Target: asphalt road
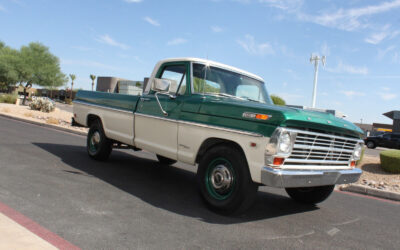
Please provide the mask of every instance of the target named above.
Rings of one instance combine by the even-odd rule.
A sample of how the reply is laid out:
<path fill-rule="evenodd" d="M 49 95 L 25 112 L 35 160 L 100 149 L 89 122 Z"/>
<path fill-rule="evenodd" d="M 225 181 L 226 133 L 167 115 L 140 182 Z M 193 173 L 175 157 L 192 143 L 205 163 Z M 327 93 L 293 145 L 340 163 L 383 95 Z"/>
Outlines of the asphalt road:
<path fill-rule="evenodd" d="M 244 215 L 237 217 L 226 217 L 215 214 L 206 209 L 197 192 L 195 180 L 195 168 L 187 165 L 177 164 L 172 167 L 166 167 L 158 164 L 154 155 L 144 152 L 114 151 L 107 163 L 91 161 L 85 151 L 85 141 L 84 137 L 37 126 L 0 117 L 0 202 L 4 203 L 74 244 L 85 249 L 204 249 L 251 249 L 397 249 L 400 245 L 400 203 L 390 202 L 336 192 L 325 202 L 317 206 L 300 205 L 292 201 L 282 190 L 264 187 L 260 189 L 255 206 Z"/>
<path fill-rule="evenodd" d="M 384 151 L 385 150 L 390 150 L 387 148 L 378 147 L 374 149 L 370 149 L 366 147 L 365 148 L 365 155 L 376 157 L 379 157 L 380 152 Z"/>

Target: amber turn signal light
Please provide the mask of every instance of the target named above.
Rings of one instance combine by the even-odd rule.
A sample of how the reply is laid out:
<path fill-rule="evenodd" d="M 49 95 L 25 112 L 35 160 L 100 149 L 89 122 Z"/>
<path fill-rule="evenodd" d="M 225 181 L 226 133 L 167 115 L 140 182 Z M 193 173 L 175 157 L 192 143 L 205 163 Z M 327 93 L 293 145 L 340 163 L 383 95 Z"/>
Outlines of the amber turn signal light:
<path fill-rule="evenodd" d="M 266 120 L 270 117 L 268 115 L 264 114 L 256 114 L 255 118 L 261 120 Z"/>
<path fill-rule="evenodd" d="M 283 165 L 284 162 L 284 158 L 279 157 L 275 157 L 273 161 L 273 165 L 278 166 Z"/>

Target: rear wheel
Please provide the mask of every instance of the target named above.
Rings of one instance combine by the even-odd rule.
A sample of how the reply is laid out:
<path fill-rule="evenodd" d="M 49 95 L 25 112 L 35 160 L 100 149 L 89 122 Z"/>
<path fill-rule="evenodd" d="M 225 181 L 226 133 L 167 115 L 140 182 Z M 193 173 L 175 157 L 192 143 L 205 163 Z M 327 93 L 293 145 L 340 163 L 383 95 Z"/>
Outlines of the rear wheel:
<path fill-rule="evenodd" d="M 165 157 L 162 156 L 157 154 L 158 155 L 156 155 L 159 162 L 164 165 L 171 165 L 177 162 L 178 161 Z"/>
<path fill-rule="evenodd" d="M 245 211 L 253 204 L 257 194 L 258 186 L 251 179 L 246 159 L 242 152 L 236 148 L 224 145 L 219 145 L 208 150 L 200 162 L 197 175 L 200 192 L 206 204 L 213 210 L 219 213 L 224 214 L 240 213 Z"/>
<path fill-rule="evenodd" d="M 376 146 L 374 142 L 372 141 L 368 141 L 367 143 L 367 147 L 371 149 L 374 149 Z"/>
<path fill-rule="evenodd" d="M 286 191 L 289 196 L 296 201 L 301 203 L 310 204 L 316 204 L 321 202 L 325 200 L 330 196 L 334 189 L 334 185 L 330 185 L 328 186 L 307 187 L 299 188 L 286 188 Z"/>
<path fill-rule="evenodd" d="M 87 149 L 88 155 L 92 158 L 96 160 L 107 160 L 112 150 L 112 141 L 106 137 L 102 126 L 101 122 L 97 120 L 91 124 L 87 137 Z"/>

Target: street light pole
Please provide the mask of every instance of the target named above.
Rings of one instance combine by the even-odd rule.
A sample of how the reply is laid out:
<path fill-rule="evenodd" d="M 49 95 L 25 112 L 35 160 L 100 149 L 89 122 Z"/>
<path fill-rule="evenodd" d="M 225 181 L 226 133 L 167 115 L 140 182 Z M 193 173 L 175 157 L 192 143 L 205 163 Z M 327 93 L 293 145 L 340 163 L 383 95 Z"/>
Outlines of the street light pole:
<path fill-rule="evenodd" d="M 326 61 L 326 57 L 324 56 L 320 57 L 317 55 L 315 56 L 311 55 L 310 60 L 311 63 L 314 63 L 314 70 L 315 68 L 314 77 L 314 83 L 312 101 L 312 108 L 315 108 L 316 100 L 317 85 L 318 77 L 318 69 L 320 59 L 324 67 Z"/>

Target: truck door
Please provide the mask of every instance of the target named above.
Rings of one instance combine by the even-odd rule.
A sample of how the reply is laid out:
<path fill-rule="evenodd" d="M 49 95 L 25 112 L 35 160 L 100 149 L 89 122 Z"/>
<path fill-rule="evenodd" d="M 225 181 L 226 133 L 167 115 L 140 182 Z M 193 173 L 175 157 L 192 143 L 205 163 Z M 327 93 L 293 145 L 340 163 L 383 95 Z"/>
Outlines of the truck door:
<path fill-rule="evenodd" d="M 145 149 L 168 158 L 177 159 L 178 120 L 180 113 L 180 109 L 183 103 L 184 95 L 186 91 L 186 86 L 190 86 L 189 83 L 189 62 L 175 62 L 163 64 L 158 71 L 156 78 L 168 79 L 176 81 L 179 87 L 176 93 L 176 98 L 171 98 L 167 95 L 157 94 L 162 107 L 169 115 L 163 115 L 155 97 L 155 93 L 151 91 L 147 94 L 143 95 L 139 101 L 136 114 L 135 115 L 135 145 L 140 148 Z"/>

